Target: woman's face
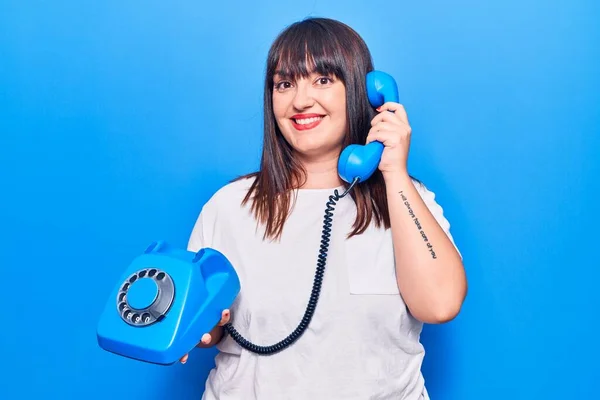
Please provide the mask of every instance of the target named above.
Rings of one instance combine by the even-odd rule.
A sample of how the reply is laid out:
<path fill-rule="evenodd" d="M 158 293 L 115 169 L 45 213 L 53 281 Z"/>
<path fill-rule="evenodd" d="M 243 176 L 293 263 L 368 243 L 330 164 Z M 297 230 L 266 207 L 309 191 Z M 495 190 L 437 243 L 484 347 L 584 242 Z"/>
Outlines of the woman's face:
<path fill-rule="evenodd" d="M 274 88 L 272 97 L 274 114 L 279 128 L 287 142 L 306 160 L 318 160 L 324 157 L 337 157 L 341 149 L 342 143 L 347 131 L 346 106 L 346 90 L 343 82 L 332 76 L 325 76 L 313 73 L 307 78 L 300 78 L 294 81 L 278 74 L 274 75 Z"/>

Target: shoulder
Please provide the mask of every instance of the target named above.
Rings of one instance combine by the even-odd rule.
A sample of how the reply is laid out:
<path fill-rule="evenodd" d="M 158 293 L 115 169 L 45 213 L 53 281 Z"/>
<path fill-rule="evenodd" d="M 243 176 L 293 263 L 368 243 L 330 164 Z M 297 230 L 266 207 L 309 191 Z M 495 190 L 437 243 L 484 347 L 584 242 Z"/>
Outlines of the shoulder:
<path fill-rule="evenodd" d="M 413 183 L 424 203 L 438 223 L 448 236 L 454 245 L 454 240 L 450 232 L 450 223 L 446 216 L 446 212 L 440 203 L 436 198 L 435 192 L 430 189 L 423 183 L 413 178 Z"/>
<path fill-rule="evenodd" d="M 434 205 L 439 206 L 435 200 L 436 196 L 435 192 L 429 188 L 422 182 L 416 179 L 411 177 L 412 182 L 417 191 L 422 199 L 429 208 Z"/>
<path fill-rule="evenodd" d="M 248 191 L 254 179 L 253 177 L 244 177 L 228 183 L 220 188 L 205 202 L 196 218 L 188 243 L 188 250 L 192 251 L 196 251 L 200 248 L 211 244 L 215 229 L 219 225 L 223 225 L 223 220 L 235 219 L 239 217 L 242 209 L 242 202 Z"/>
<path fill-rule="evenodd" d="M 413 184 L 419 193 L 420 194 L 422 195 L 426 193 L 430 192 L 426 185 L 422 182 L 415 178 L 411 176 L 411 180 Z"/>
<path fill-rule="evenodd" d="M 255 179 L 252 175 L 247 177 L 242 177 L 232 181 L 221 187 L 210 197 L 203 207 L 203 212 L 216 212 L 220 210 L 231 211 L 232 207 L 239 208 L 243 200 Z"/>

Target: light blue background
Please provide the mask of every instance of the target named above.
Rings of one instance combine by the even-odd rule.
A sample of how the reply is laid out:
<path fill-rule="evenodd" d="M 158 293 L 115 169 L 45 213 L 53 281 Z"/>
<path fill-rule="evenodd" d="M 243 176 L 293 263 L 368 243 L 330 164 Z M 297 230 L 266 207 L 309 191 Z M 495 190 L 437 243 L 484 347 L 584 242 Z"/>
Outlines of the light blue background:
<path fill-rule="evenodd" d="M 271 41 L 285 25 L 310 15 L 339 18 L 359 31 L 371 48 L 377 68 L 395 75 L 414 130 L 410 171 L 437 193 L 464 257 L 471 288 L 461 316 L 448 325 L 427 327 L 423 336 L 427 349 L 424 371 L 432 399 L 588 399 L 595 396 L 600 352 L 596 325 L 599 309 L 598 209 L 600 130 L 599 6 L 597 1 L 460 1 L 398 2 L 345 1 L 210 2 L 137 0 L 92 2 L 3 0 L 0 5 L 0 264 L 2 317 L 0 321 L 0 399 L 199 399 L 215 352 L 194 350 L 187 365 L 160 367 L 124 359 L 102 351 L 96 344 L 95 325 L 107 296 L 125 267 L 155 238 L 184 247 L 200 207 L 216 189 L 235 176 L 257 168 L 261 144 L 261 106 L 264 60 Z"/>

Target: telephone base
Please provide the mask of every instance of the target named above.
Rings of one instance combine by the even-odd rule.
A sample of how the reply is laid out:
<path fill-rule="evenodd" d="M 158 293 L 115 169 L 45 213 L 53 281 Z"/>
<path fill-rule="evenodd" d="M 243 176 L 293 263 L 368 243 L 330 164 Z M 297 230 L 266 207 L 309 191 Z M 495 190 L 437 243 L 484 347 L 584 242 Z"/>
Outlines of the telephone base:
<path fill-rule="evenodd" d="M 160 365 L 171 365 L 195 348 L 204 334 L 211 331 L 220 321 L 222 311 L 231 307 L 240 290 L 240 281 L 232 265 L 222 253 L 210 248 L 203 248 L 198 253 L 173 248 L 163 242 L 156 242 L 141 255 L 134 259 L 111 292 L 97 326 L 97 340 L 100 347 L 108 352 L 132 359 Z"/>

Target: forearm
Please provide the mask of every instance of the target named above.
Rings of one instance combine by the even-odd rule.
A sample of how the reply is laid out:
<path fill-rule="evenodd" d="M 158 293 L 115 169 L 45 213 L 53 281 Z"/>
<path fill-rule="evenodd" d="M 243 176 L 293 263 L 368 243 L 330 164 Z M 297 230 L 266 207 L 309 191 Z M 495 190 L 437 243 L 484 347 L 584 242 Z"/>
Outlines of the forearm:
<path fill-rule="evenodd" d="M 386 188 L 395 256 L 397 281 L 404 300 L 414 317 L 426 323 L 441 323 L 451 320 L 458 314 L 466 294 L 467 287 L 465 273 L 461 258 L 451 241 L 429 210 L 414 185 L 409 175 L 404 172 L 386 176 Z"/>

